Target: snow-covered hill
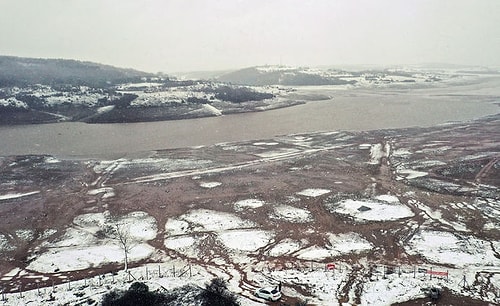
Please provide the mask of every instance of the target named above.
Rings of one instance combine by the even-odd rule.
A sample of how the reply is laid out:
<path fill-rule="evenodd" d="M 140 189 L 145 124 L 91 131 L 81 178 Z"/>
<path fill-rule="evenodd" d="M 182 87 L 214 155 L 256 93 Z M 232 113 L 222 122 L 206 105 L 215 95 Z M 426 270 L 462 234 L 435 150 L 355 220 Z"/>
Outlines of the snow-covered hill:
<path fill-rule="evenodd" d="M 444 70 L 428 69 L 416 67 L 406 67 L 385 69 L 347 70 L 328 68 L 323 69 L 304 67 L 276 66 L 257 66 L 243 69 L 227 73 L 216 78 L 218 80 L 235 84 L 250 85 L 275 85 L 298 86 L 323 85 L 349 85 L 355 87 L 406 86 L 424 84 L 429 85 L 433 83 L 447 80 L 455 77 L 459 74 L 469 74 L 472 72 L 468 72 L 453 70 Z M 488 70 L 491 74 L 493 70 Z"/>

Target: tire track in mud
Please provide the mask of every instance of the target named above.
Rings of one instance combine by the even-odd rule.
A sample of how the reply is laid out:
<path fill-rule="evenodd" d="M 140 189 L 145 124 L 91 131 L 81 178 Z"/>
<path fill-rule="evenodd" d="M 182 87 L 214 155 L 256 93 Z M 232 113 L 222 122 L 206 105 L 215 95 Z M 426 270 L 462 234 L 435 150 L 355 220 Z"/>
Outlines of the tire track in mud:
<path fill-rule="evenodd" d="M 491 170 L 494 165 L 500 161 L 500 156 L 496 156 L 487 164 L 482 168 L 476 176 L 474 181 L 478 184 L 480 184 L 481 183 L 481 179 Z"/>
<path fill-rule="evenodd" d="M 353 146 L 355 144 L 342 144 L 344 145 L 339 145 L 317 148 L 310 148 L 305 150 L 301 148 L 297 151 L 285 153 L 274 156 L 257 159 L 254 160 L 231 164 L 224 166 L 213 167 L 202 169 L 193 169 L 169 172 L 165 173 L 149 175 L 130 179 L 129 181 L 113 184 L 114 185 L 122 185 L 129 184 L 146 183 L 175 178 L 224 172 L 234 170 L 238 170 L 266 163 L 283 161 L 306 156 L 316 153 Z M 100 186 L 103 186 L 116 169 L 121 165 L 117 163 L 112 167 L 108 167 L 106 172 L 101 180 Z"/>
<path fill-rule="evenodd" d="M 360 304 L 360 297 L 362 290 L 362 284 L 359 284 L 363 281 L 360 278 L 362 271 L 363 267 L 360 265 L 353 265 L 351 270 L 348 275 L 347 278 L 342 281 L 339 285 L 337 289 L 337 299 L 339 304 L 343 306 L 343 303 L 349 303 L 350 301 L 351 290 L 354 290 L 355 296 L 354 294 L 355 300 L 351 302 L 355 304 Z"/>

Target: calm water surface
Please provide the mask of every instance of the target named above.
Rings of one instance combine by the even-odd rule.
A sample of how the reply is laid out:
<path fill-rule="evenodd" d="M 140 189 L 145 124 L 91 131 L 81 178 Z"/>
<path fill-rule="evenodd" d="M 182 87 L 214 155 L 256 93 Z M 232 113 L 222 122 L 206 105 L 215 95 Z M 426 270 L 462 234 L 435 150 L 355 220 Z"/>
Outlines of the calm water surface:
<path fill-rule="evenodd" d="M 43 154 L 77 158 L 94 157 L 112 158 L 140 156 L 151 150 L 206 145 L 224 142 L 270 138 L 277 135 L 318 131 L 345 130 L 366 130 L 420 126 L 429 126 L 454 121 L 461 121 L 473 119 L 499 112 L 497 104 L 500 100 L 494 94 L 500 94 L 488 86 L 471 86 L 453 90 L 445 89 L 401 91 L 388 91 L 384 90 L 366 91 L 361 90 L 339 91 L 306 87 L 302 91 L 321 91 L 335 97 L 330 100 L 310 102 L 304 105 L 263 112 L 249 113 L 197 119 L 141 123 L 113 124 L 60 123 L 52 124 L 12 126 L 0 126 L 0 155 Z"/>

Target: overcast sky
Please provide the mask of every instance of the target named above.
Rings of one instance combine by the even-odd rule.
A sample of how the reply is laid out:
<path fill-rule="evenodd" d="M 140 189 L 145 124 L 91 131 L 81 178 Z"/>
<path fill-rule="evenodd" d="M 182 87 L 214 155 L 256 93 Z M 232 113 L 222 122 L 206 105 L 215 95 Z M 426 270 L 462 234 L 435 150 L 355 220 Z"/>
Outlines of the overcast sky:
<path fill-rule="evenodd" d="M 280 64 L 305 66 L 359 64 L 409 64 L 434 62 L 494 66 L 500 66 L 500 0 L 494 0 L 299 0 L 10 0 L 0 0 L 0 55 L 13 55 L 26 57 L 63 58 L 86 60 L 152 72 L 171 72 L 227 69 L 269 64 Z"/>

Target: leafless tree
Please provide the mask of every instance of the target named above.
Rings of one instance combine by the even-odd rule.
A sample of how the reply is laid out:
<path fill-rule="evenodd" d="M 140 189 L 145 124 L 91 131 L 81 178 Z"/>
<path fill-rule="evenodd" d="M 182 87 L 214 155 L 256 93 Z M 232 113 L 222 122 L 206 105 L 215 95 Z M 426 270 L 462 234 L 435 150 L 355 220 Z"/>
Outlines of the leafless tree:
<path fill-rule="evenodd" d="M 117 222 L 116 221 L 113 225 L 114 227 L 115 237 L 124 253 L 124 270 L 127 271 L 128 269 L 128 256 L 131 250 L 134 246 L 131 242 L 131 237 L 130 233 L 129 228 L 126 224 Z"/>
<path fill-rule="evenodd" d="M 109 238 L 117 242 L 117 243 L 122 250 L 124 255 L 124 270 L 127 271 L 128 269 L 128 257 L 132 249 L 135 245 L 130 233 L 130 226 L 117 218 L 111 217 L 109 224 L 107 224 L 103 232 L 105 237 Z"/>

